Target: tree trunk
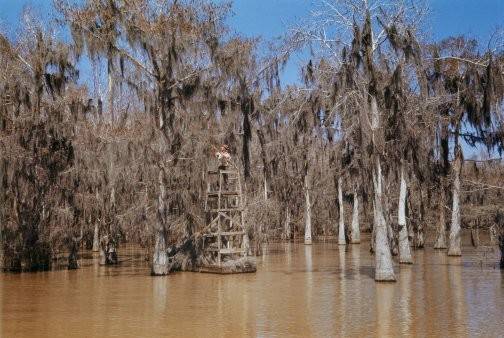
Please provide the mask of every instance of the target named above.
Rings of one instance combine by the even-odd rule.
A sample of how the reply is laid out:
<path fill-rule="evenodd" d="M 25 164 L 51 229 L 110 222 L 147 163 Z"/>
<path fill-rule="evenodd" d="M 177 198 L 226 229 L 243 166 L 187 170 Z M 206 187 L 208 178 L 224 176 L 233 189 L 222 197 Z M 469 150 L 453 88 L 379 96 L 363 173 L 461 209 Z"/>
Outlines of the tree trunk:
<path fill-rule="evenodd" d="M 106 253 L 107 249 L 106 250 L 106 245 L 104 245 L 104 237 L 103 237 L 100 242 L 99 256 L 99 265 L 106 265 L 107 263 L 107 257 Z"/>
<path fill-rule="evenodd" d="M 419 208 L 418 217 L 415 235 L 415 239 L 414 242 L 415 248 L 420 249 L 424 248 L 424 228 L 425 214 L 424 199 L 423 192 L 420 186 L 419 187 L 419 197 L 420 195 L 419 204 Z"/>
<path fill-rule="evenodd" d="M 490 226 L 489 230 L 490 244 L 493 245 L 497 245 L 499 244 L 498 233 L 497 235 L 498 227 L 496 223 L 495 223 L 491 226 Z"/>
<path fill-rule="evenodd" d="M 478 247 L 480 243 L 479 234 L 479 223 L 476 219 L 475 223 L 477 224 L 473 224 L 473 226 L 471 230 L 471 242 L 473 246 L 474 247 Z"/>
<path fill-rule="evenodd" d="M 354 197 L 353 206 L 352 221 L 351 242 L 353 244 L 359 244 L 360 242 L 360 235 L 359 214 L 359 201 L 357 191 L 357 190 L 354 186 Z"/>
<path fill-rule="evenodd" d="M 114 241 L 107 235 L 108 236 L 103 236 L 100 242 L 100 265 L 113 265 L 118 264 L 118 260 L 116 246 Z"/>
<path fill-rule="evenodd" d="M 267 201 L 268 199 L 268 193 L 267 178 L 265 174 L 264 175 L 263 181 L 264 189 L 264 200 Z"/>
<path fill-rule="evenodd" d="M 395 281 L 395 275 L 394 275 L 392 259 L 387 232 L 387 227 L 383 212 L 382 201 L 382 176 L 380 160 L 377 157 L 376 164 L 376 168 L 373 174 L 373 178 L 375 191 L 374 196 L 375 216 L 376 218 L 374 222 L 375 239 L 375 243 L 374 247 L 375 251 L 375 281 Z"/>
<path fill-rule="evenodd" d="M 113 122 L 115 118 L 114 105 L 114 91 L 113 76 L 111 68 L 109 68 L 108 77 L 108 101 L 111 121 Z"/>
<path fill-rule="evenodd" d="M 167 253 L 166 238 L 166 213 L 165 198 L 166 194 L 164 182 L 164 174 L 163 169 L 160 169 L 159 174 L 159 191 L 160 189 L 158 200 L 158 225 L 155 230 L 155 244 L 153 256 L 153 262 L 151 274 L 156 276 L 167 275 L 169 272 L 169 262 Z"/>
<path fill-rule="evenodd" d="M 499 247 L 501 252 L 500 267 L 502 269 L 504 269 L 504 229 L 501 229 L 501 234 L 499 238 Z"/>
<path fill-rule="evenodd" d="M 165 235 L 162 231 L 155 231 L 155 245 L 154 250 L 152 271 L 151 274 L 157 276 L 167 275 L 169 272 L 169 262 L 167 253 L 167 249 Z"/>
<path fill-rule="evenodd" d="M 499 248 L 501 252 L 500 267 L 502 269 L 504 269 L 504 224 L 502 224 L 502 219 L 498 224 L 496 219 L 496 223 L 494 223 L 493 227 L 495 231 L 495 235 Z"/>
<path fill-rule="evenodd" d="M 250 239 L 248 233 L 248 231 L 245 227 L 245 234 L 243 235 L 242 246 L 243 251 L 244 249 L 244 254 L 245 256 L 249 256 L 252 254 L 250 244 Z"/>
<path fill-rule="evenodd" d="M 242 238 L 242 248 L 244 251 L 244 256 L 248 256 L 252 255 L 252 252 L 250 243 L 250 239 L 249 235 L 250 233 L 249 229 L 246 225 L 244 219 L 245 221 L 245 215 L 243 211 L 240 216 L 241 218 L 241 225 L 243 226 L 244 234 Z M 240 208 L 241 206 L 242 208 L 245 203 L 243 199 L 242 199 L 240 203 Z"/>
<path fill-rule="evenodd" d="M 399 254 L 398 241 L 399 243 L 398 236 L 398 227 L 396 226 L 392 227 L 393 221 L 390 216 L 390 211 L 388 194 L 382 194 L 382 212 L 384 217 L 387 230 L 387 235 L 389 240 L 389 244 L 392 256 L 396 256 Z"/>
<path fill-rule="evenodd" d="M 479 231 L 476 227 L 476 229 L 471 229 L 471 242 L 473 246 L 473 247 L 477 248 L 478 247 L 480 242 L 479 237 Z"/>
<path fill-rule="evenodd" d="M 411 254 L 410 244 L 408 238 L 408 233 L 406 221 L 406 205 L 407 189 L 406 180 L 404 174 L 404 166 L 405 165 L 401 164 L 400 183 L 400 188 L 398 217 L 399 235 L 399 262 L 403 264 L 412 264 L 413 260 Z"/>
<path fill-rule="evenodd" d="M 4 267 L 4 252 L 3 235 L 3 221 L 4 220 L 0 219 L 0 271 L 2 271 Z"/>
<path fill-rule="evenodd" d="M 99 252 L 100 250 L 100 245 L 99 222 L 97 218 L 95 221 L 95 224 L 93 236 L 93 240 L 92 251 L 95 252 Z M 100 196 L 97 188 L 95 196 L 97 202 L 100 203 L 100 199 L 99 198 Z"/>
<path fill-rule="evenodd" d="M 100 105 L 102 98 L 101 81 L 100 77 L 101 69 L 99 69 L 99 65 L 97 57 L 91 57 L 91 62 L 93 74 L 94 95 L 97 105 Z M 101 113 L 99 110 L 99 114 L 101 115 Z"/>
<path fill-rule="evenodd" d="M 4 252 L 3 233 L 3 216 L 0 210 L 0 272 L 3 271 L 4 267 Z M 1 209 L 3 207 L 1 206 L 0 206 Z"/>
<path fill-rule="evenodd" d="M 437 232 L 437 239 L 433 249 L 447 249 L 446 240 L 446 236 L 445 205 L 445 186 L 444 179 L 441 183 L 441 187 L 440 191 L 438 211 L 439 213 L 439 220 Z"/>
<path fill-rule="evenodd" d="M 453 192 L 452 217 L 450 233 L 449 242 L 448 256 L 461 256 L 461 237 L 460 214 L 460 177 L 462 166 L 462 150 L 458 144 L 455 149 L 455 157 L 453 165 L 454 180 L 453 183 Z"/>
<path fill-rule="evenodd" d="M 68 269 L 70 270 L 79 268 L 78 259 L 77 261 L 78 256 L 78 253 L 79 243 L 73 239 L 68 259 Z"/>
<path fill-rule="evenodd" d="M 425 244 L 424 231 L 422 222 L 419 222 L 419 223 L 416 236 L 416 248 L 419 249 L 423 249 Z"/>
<path fill-rule="evenodd" d="M 290 210 L 288 206 L 286 209 L 286 217 L 284 227 L 284 235 L 286 240 L 290 240 L 291 235 L 290 222 Z"/>
<path fill-rule="evenodd" d="M 5 205 L 6 197 L 6 191 L 8 186 L 7 175 L 7 162 L 5 159 L 1 159 L 0 164 L 0 272 L 4 269 L 4 235 L 5 213 L 6 209 Z"/>
<path fill-rule="evenodd" d="M 93 240 L 93 244 L 92 251 L 94 252 L 98 252 L 99 250 L 99 230 L 98 223 L 95 223 L 94 233 Z"/>
<path fill-rule="evenodd" d="M 343 200 L 342 189 L 342 177 L 340 176 L 338 180 L 338 191 L 339 213 L 339 223 L 338 240 L 338 244 L 341 245 L 346 245 L 345 235 L 344 214 Z"/>
<path fill-rule="evenodd" d="M 377 213 L 376 205 L 375 201 L 375 197 L 374 196 L 372 201 L 373 207 L 373 221 L 371 229 L 370 251 L 371 255 L 375 253 L 376 233 L 376 226 L 378 218 Z"/>
<path fill-rule="evenodd" d="M 305 175 L 304 180 L 305 203 L 305 234 L 304 243 L 310 245 L 308 244 L 312 244 L 312 240 L 311 213 L 311 204 L 310 199 L 309 188 L 308 175 Z"/>
<path fill-rule="evenodd" d="M 117 250 L 117 244 L 115 236 L 115 229 L 109 224 L 108 230 L 108 234 L 102 237 L 100 243 L 100 265 L 114 265 L 118 263 Z M 110 211 L 111 217 L 115 217 L 116 210 L 115 205 L 115 191 L 114 182 L 109 183 L 112 185 L 110 196 Z M 113 172 L 112 168 L 108 171 Z"/>
<path fill-rule="evenodd" d="M 83 229 L 82 225 L 80 229 L 80 233 L 79 237 L 72 237 L 71 241 L 70 252 L 68 260 L 68 269 L 77 269 L 79 268 L 78 257 L 78 253 L 81 243 L 83 236 Z"/>
<path fill-rule="evenodd" d="M 395 281 L 395 277 L 393 269 L 392 259 L 388 236 L 387 235 L 387 227 L 383 212 L 382 189 L 382 174 L 379 154 L 376 154 L 376 167 L 373 168 L 372 173 L 374 189 L 374 224 L 373 228 L 375 259 L 375 281 Z M 373 144 L 375 141 L 375 134 L 378 130 L 380 125 L 380 116 L 376 99 L 376 97 L 372 95 L 370 108 L 371 112 L 371 128 Z"/>

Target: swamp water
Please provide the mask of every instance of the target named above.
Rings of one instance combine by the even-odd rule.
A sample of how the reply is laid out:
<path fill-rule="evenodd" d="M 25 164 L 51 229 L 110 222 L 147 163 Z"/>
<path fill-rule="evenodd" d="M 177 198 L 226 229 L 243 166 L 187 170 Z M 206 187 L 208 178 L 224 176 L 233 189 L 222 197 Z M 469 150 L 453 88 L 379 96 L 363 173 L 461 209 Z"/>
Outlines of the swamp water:
<path fill-rule="evenodd" d="M 165 277 L 151 277 L 149 267 L 138 252 L 126 249 L 120 251 L 120 265 L 115 267 L 99 267 L 97 258 L 85 258 L 80 261 L 81 269 L 17 274 L 0 274 L 0 337 L 179 337 L 298 336 L 302 337 L 321 336 L 500 336 L 504 336 L 504 273 L 497 268 L 498 254 L 497 249 L 463 247 L 463 257 L 452 258 L 430 248 L 414 251 L 414 266 L 395 266 L 397 283 L 377 284 L 373 279 L 373 258 L 369 252 L 369 243 L 340 247 L 336 243 L 328 242 L 307 246 L 296 243 L 273 243 L 265 246 L 265 256 L 257 258 L 257 273 L 225 276 L 199 273 L 181 272 Z"/>

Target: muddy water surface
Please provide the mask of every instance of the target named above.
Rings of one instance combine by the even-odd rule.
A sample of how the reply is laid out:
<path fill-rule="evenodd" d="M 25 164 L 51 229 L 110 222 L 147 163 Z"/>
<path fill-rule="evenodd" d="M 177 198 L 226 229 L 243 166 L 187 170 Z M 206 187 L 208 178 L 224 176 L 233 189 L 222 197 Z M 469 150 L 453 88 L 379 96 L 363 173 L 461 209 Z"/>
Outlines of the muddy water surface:
<path fill-rule="evenodd" d="M 0 337 L 179 337 L 298 336 L 302 337 L 317 336 L 504 336 L 504 273 L 496 268 L 497 252 L 484 252 L 465 247 L 463 258 L 448 258 L 445 253 L 429 249 L 414 252 L 415 265 L 396 267 L 397 284 L 376 284 L 373 280 L 372 260 L 366 243 L 345 248 L 332 243 L 321 243 L 310 246 L 291 243 L 267 245 L 264 256 L 257 260 L 258 271 L 254 274 L 224 276 L 194 273 L 178 273 L 165 277 L 150 277 L 147 264 L 133 250 L 123 250 L 119 267 L 98 267 L 96 259 L 82 259 L 80 270 L 17 274 L 0 274 Z"/>

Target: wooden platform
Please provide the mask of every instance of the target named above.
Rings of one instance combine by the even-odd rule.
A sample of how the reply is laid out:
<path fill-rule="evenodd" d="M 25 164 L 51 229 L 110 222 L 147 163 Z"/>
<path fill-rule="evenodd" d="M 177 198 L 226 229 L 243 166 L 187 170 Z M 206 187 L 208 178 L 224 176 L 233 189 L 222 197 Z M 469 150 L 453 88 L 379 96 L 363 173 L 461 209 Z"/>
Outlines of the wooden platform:
<path fill-rule="evenodd" d="M 248 242 L 248 238 L 244 224 L 244 204 L 240 177 L 238 169 L 220 165 L 217 170 L 209 170 L 207 178 L 207 187 L 205 203 L 205 209 L 209 219 L 206 230 L 203 236 L 203 246 L 209 262 L 211 261 L 213 265 L 199 267 L 197 271 L 201 272 L 222 274 L 247 273 L 256 271 L 255 262 L 247 257 L 247 251 L 242 244 Z"/>
<path fill-rule="evenodd" d="M 231 261 L 225 262 L 220 265 L 215 265 L 203 266 L 198 268 L 197 272 L 205 273 L 224 274 L 254 273 L 257 270 L 255 261 L 249 257 L 243 258 L 235 261 Z"/>
<path fill-rule="evenodd" d="M 222 266 L 221 267 L 214 265 L 215 266 L 201 267 L 198 272 L 203 273 L 224 274 L 233 274 L 250 273 L 254 273 L 256 272 L 256 268 L 245 269 L 238 271 Z"/>

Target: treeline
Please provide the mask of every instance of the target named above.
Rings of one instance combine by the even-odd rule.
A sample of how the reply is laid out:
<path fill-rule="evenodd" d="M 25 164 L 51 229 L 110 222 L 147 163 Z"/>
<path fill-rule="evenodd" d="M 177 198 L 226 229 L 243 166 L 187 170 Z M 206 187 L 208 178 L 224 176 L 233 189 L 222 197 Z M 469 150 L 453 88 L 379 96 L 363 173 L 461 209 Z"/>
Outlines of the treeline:
<path fill-rule="evenodd" d="M 360 243 L 360 231 L 372 231 L 371 249 L 376 257 L 375 280 L 394 280 L 392 255 L 402 263 L 412 263 L 411 247 L 423 248 L 426 229 L 436 230 L 435 247 L 453 255 L 461 255 L 461 227 L 473 228 L 473 241 L 477 242 L 477 229 L 487 227 L 504 248 L 504 211 L 501 197 L 503 172 L 500 160 L 481 163 L 464 161 L 464 147 L 483 145 L 493 154 L 502 154 L 503 144 L 504 53 L 500 39 L 483 51 L 474 40 L 456 36 L 439 42 L 426 41 L 417 24 L 418 9 L 398 0 L 398 6 L 357 6 L 351 1 L 335 1 L 323 13 L 301 29 L 290 29 L 279 46 L 259 54 L 260 42 L 231 34 L 225 23 L 231 4 L 204 1 L 88 0 L 81 3 L 53 2 L 58 20 L 51 24 L 27 19 L 20 35 L 14 40 L 0 34 L 0 176 L 1 258 L 4 269 L 14 271 L 47 269 L 61 252 L 68 255 L 68 268 L 76 268 L 79 248 L 100 250 L 102 264 L 115 264 L 121 243 L 134 243 L 146 248 L 155 274 L 167 274 L 172 267 L 171 252 L 192 240 L 192 256 L 200 250 L 196 244 L 207 226 L 203 208 L 207 171 L 214 157 L 214 148 L 226 143 L 245 180 L 247 233 L 253 244 L 249 252 L 259 255 L 261 244 L 271 238 L 291 239 L 302 236 L 308 245 L 313 237 L 337 235 L 339 244 Z M 303 80 L 297 85 L 280 87 L 280 73 L 291 54 L 309 47 L 312 56 L 299 71 Z M 70 38 L 55 39 L 53 23 Z M 85 70 L 94 83 L 78 82 Z M 79 69 L 82 59 L 91 66 Z"/>

